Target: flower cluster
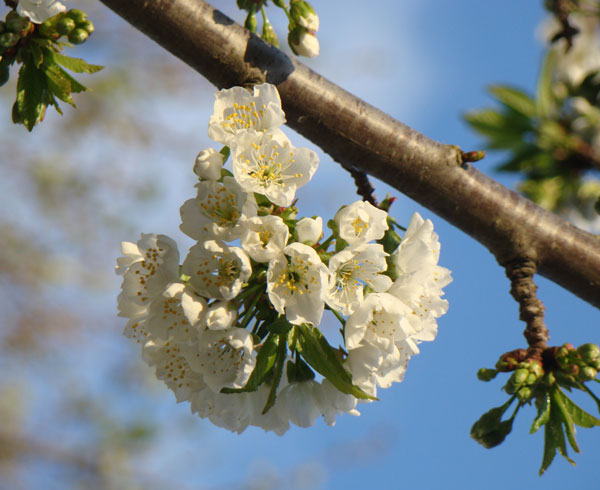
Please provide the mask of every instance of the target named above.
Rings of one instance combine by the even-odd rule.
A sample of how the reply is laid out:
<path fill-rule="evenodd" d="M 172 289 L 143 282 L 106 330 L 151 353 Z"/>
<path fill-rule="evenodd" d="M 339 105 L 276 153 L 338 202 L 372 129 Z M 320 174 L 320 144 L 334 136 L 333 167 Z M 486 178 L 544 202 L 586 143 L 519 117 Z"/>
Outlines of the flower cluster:
<path fill-rule="evenodd" d="M 294 147 L 279 127 L 286 121 L 275 86 L 264 84 L 255 87 L 253 93 L 239 87 L 218 92 L 208 131 L 210 138 L 226 146 L 220 151 L 208 148 L 198 154 L 194 166 L 197 194 L 181 206 L 181 230 L 196 241 L 181 264 L 175 241 L 164 235 L 143 235 L 137 243 L 124 242 L 116 271 L 124 277 L 118 303 L 119 315 L 129 319 L 123 334 L 142 344 L 142 359 L 156 370 L 156 374 L 175 394 L 177 401 L 189 400 L 192 411 L 218 425 L 240 433 L 251 424 L 283 435 L 292 424 L 310 427 L 320 415 L 331 426 L 342 412 L 358 415 L 357 402 L 375 399 L 378 390 L 402 380 L 409 357 L 418 353 L 418 342 L 434 339 L 437 329 L 436 319 L 448 309 L 441 289 L 451 281 L 449 271 L 437 265 L 440 247 L 431 223 L 415 214 L 402 241 L 393 229 L 399 227 L 386 212 L 362 200 L 341 208 L 327 224 L 332 233 L 325 239 L 321 217 L 299 217 L 295 202 L 295 191 L 309 181 L 318 167 L 318 156 L 310 149 Z M 325 310 L 330 310 L 341 324 L 341 347 L 334 348 L 319 330 Z M 230 156 L 232 172 L 223 168 Z"/>

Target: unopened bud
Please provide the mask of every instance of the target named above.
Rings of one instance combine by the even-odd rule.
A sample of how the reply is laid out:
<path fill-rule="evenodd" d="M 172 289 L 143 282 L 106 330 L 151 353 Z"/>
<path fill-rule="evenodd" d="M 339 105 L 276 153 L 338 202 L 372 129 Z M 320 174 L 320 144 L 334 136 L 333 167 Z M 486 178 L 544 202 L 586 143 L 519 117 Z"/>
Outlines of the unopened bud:
<path fill-rule="evenodd" d="M 519 386 L 525 384 L 529 375 L 530 374 L 528 370 L 523 368 L 519 368 L 514 372 L 512 376 L 514 379 L 515 383 Z"/>
<path fill-rule="evenodd" d="M 517 392 L 517 398 L 522 402 L 526 402 L 531 398 L 532 392 L 531 388 L 527 387 L 521 387 Z"/>
<path fill-rule="evenodd" d="M 65 14 L 69 17 L 74 20 L 77 25 L 86 20 L 87 20 L 87 15 L 84 11 L 77 9 L 71 9 Z"/>
<path fill-rule="evenodd" d="M 292 30 L 291 30 L 288 36 L 288 42 L 293 52 L 297 55 L 308 57 L 316 57 L 319 53 L 320 49 L 318 40 L 315 35 L 311 33 L 301 26 L 297 26 Z"/>
<path fill-rule="evenodd" d="M 265 41 L 278 48 L 279 44 L 278 38 L 271 23 L 267 21 L 263 23 L 262 34 L 261 36 Z"/>
<path fill-rule="evenodd" d="M 246 29 L 253 33 L 256 33 L 257 25 L 257 20 L 254 11 L 251 11 L 247 16 L 244 25 Z"/>
<path fill-rule="evenodd" d="M 76 25 L 75 21 L 69 17 L 65 17 L 59 21 L 56 28 L 57 32 L 62 35 L 68 35 L 74 28 L 75 30 Z"/>
<path fill-rule="evenodd" d="M 221 176 L 221 170 L 223 166 L 223 155 L 212 148 L 208 148 L 199 153 L 196 158 L 193 170 L 196 175 L 202 179 L 209 180 L 218 180 Z"/>
<path fill-rule="evenodd" d="M 0 47 L 3 48 L 9 48 L 14 46 L 18 43 L 20 39 L 18 35 L 13 32 L 4 32 L 6 33 L 0 34 Z"/>
<path fill-rule="evenodd" d="M 290 14 L 293 20 L 299 25 L 312 32 L 317 32 L 319 28 L 319 19 L 316 13 L 310 4 L 304 0 L 293 0 L 290 6 Z"/>
<path fill-rule="evenodd" d="M 525 384 L 529 386 L 535 384 L 538 378 L 535 373 L 529 372 L 529 374 L 527 377 Z"/>
<path fill-rule="evenodd" d="M 482 368 L 478 370 L 477 375 L 478 379 L 482 381 L 487 382 L 495 378 L 498 372 L 496 369 Z"/>
<path fill-rule="evenodd" d="M 529 365 L 529 371 L 534 374 L 538 378 L 542 376 L 544 372 L 544 370 L 542 364 L 537 360 L 533 360 Z"/>
<path fill-rule="evenodd" d="M 592 367 L 588 366 L 586 366 L 581 370 L 580 375 L 579 377 L 583 380 L 590 380 L 595 379 L 598 373 L 598 371 Z"/>
<path fill-rule="evenodd" d="M 600 348 L 597 344 L 587 343 L 580 346 L 577 350 L 581 356 L 584 362 L 589 363 L 596 360 L 600 358 Z"/>
<path fill-rule="evenodd" d="M 79 28 L 75 29 L 69 33 L 68 38 L 69 42 L 73 43 L 74 44 L 81 44 L 87 40 L 89 36 L 89 34 L 86 30 Z"/>
<path fill-rule="evenodd" d="M 298 242 L 304 243 L 311 246 L 318 242 L 322 235 L 322 218 L 318 216 L 315 218 L 311 218 L 305 217 L 298 221 L 295 229 Z"/>

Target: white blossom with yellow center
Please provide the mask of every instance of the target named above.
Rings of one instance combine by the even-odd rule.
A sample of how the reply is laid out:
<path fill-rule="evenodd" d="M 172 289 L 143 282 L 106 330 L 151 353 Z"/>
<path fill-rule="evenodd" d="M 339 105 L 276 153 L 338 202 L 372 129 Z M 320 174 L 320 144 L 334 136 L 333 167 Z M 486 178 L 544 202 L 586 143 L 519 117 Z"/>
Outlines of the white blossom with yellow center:
<path fill-rule="evenodd" d="M 210 240 L 203 243 L 199 243 L 192 247 L 183 263 L 182 268 L 183 273 L 190 277 L 189 283 L 197 293 L 206 298 L 231 299 L 237 295 L 250 276 L 252 271 L 249 257 L 240 247 L 233 247 L 221 242 Z"/>
<path fill-rule="evenodd" d="M 395 297 L 386 293 L 374 293 L 367 296 L 354 312 L 346 321 L 345 330 L 345 344 L 347 349 L 356 349 L 363 343 L 368 343 L 378 346 L 384 350 L 389 349 L 391 345 L 404 339 L 414 333 L 410 323 L 405 319 L 410 310 Z"/>
<path fill-rule="evenodd" d="M 181 231 L 195 240 L 205 240 L 209 238 L 231 241 L 240 237 L 240 222 L 246 218 L 256 216 L 257 210 L 257 205 L 253 195 L 244 191 L 233 177 L 225 177 L 222 182 L 210 180 L 204 181 L 197 184 L 198 193 L 196 198 L 186 201 L 180 209 L 181 218 L 182 222 L 180 226 Z"/>
<path fill-rule="evenodd" d="M 312 177 L 318 166 L 318 158 L 316 153 L 306 148 L 294 148 L 283 132 L 276 130 L 263 133 L 252 130 L 247 130 L 238 133 L 230 145 L 231 149 L 233 172 L 236 179 L 242 188 L 247 192 L 256 192 L 265 196 L 276 205 L 286 207 L 291 205 L 295 197 L 296 190 L 307 183 Z"/>
<path fill-rule="evenodd" d="M 243 249 L 249 254 L 251 258 L 257 262 L 267 262 L 281 255 L 289 237 L 289 228 L 279 216 L 269 215 L 267 216 L 258 216 L 244 220 L 241 226 L 241 244 Z"/>
<path fill-rule="evenodd" d="M 28 17 L 33 23 L 40 24 L 46 20 L 62 12 L 65 12 L 67 9 L 64 5 L 56 0 L 19 0 L 17 6 L 17 12 L 19 15 Z"/>
<path fill-rule="evenodd" d="M 365 201 L 357 201 L 349 205 L 342 207 L 335 215 L 334 220 L 338 227 L 340 237 L 351 245 L 357 245 L 382 238 L 388 228 L 387 221 L 387 213 L 379 209 Z"/>
<path fill-rule="evenodd" d="M 252 129 L 261 132 L 278 128 L 285 123 L 285 115 L 282 110 L 279 94 L 275 86 L 267 83 L 255 86 L 252 93 L 241 87 L 235 87 L 217 92 L 214 107 L 214 112 L 209 121 L 208 136 L 215 141 L 229 145 L 240 130 Z"/>
<path fill-rule="evenodd" d="M 324 308 L 324 301 L 329 273 L 327 268 L 313 248 L 300 243 L 292 243 L 283 250 L 283 254 L 269 263 L 267 275 L 267 289 L 271 303 L 280 314 L 285 314 L 288 321 L 293 324 L 311 323 L 319 326 Z"/>
<path fill-rule="evenodd" d="M 223 330 L 205 330 L 199 335 L 198 343 L 181 347 L 182 352 L 192 370 L 202 375 L 205 382 L 214 392 L 219 393 L 222 388 L 242 388 L 246 383 L 254 368 L 256 360 L 252 335 L 248 330 L 241 328 L 233 327 Z"/>
<path fill-rule="evenodd" d="M 179 279 L 179 255 L 176 243 L 166 235 L 142 234 L 141 239 L 136 244 L 129 242 L 121 242 L 122 257 L 117 258 L 116 272 L 123 275 L 122 290 L 118 298 L 118 307 L 120 316 L 132 318 L 143 312 L 143 307 L 147 306 L 153 297 L 161 294 L 167 284 Z"/>
<path fill-rule="evenodd" d="M 380 274 L 387 269 L 386 254 L 381 244 L 364 244 L 356 247 L 349 247 L 331 257 L 328 266 L 330 273 L 329 289 L 326 301 L 328 305 L 346 315 L 351 314 L 362 301 L 364 294 L 364 287 L 368 286 L 376 292 L 385 292 L 392 285 L 392 280 L 387 276 Z"/>

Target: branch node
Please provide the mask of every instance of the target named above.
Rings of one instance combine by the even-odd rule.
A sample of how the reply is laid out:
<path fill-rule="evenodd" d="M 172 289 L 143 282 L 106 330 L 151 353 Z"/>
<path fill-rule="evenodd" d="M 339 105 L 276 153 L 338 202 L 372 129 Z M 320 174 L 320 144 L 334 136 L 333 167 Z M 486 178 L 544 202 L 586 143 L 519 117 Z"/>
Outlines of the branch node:
<path fill-rule="evenodd" d="M 520 319 L 526 323 L 526 327 L 524 334 L 530 348 L 541 351 L 547 346 L 547 342 L 549 338 L 549 332 L 544 322 L 544 315 L 545 309 L 543 303 L 537 298 L 537 287 L 533 281 L 533 277 L 537 269 L 536 262 L 528 258 L 520 258 L 512 261 L 505 265 L 506 274 L 511 282 L 511 294 L 515 300 L 519 303 L 520 311 Z"/>

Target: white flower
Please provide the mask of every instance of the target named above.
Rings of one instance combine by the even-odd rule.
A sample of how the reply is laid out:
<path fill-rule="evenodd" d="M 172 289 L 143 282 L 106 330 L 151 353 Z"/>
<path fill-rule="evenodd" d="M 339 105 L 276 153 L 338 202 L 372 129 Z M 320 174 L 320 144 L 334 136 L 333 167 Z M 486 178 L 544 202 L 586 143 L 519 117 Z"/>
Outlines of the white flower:
<path fill-rule="evenodd" d="M 290 46 L 296 55 L 304 56 L 310 58 L 318 56 L 320 51 L 320 47 L 319 42 L 314 33 L 307 30 L 303 27 L 299 26 L 289 33 L 288 39 Z"/>
<path fill-rule="evenodd" d="M 316 420 L 321 414 L 320 399 L 319 394 L 320 384 L 313 380 L 291 383 L 282 389 L 278 396 L 278 403 L 282 404 L 283 408 L 288 415 L 292 423 L 300 427 L 306 428 L 313 426 Z"/>
<path fill-rule="evenodd" d="M 356 348 L 348 350 L 349 354 L 345 362 L 345 366 L 350 370 L 354 384 L 370 395 L 376 396 L 377 391 L 377 387 L 386 388 L 390 387 L 393 382 L 401 382 L 404 377 L 409 357 L 405 350 L 392 343 L 388 349 L 382 349 L 378 346 L 365 342 Z"/>
<path fill-rule="evenodd" d="M 130 319 L 124 328 L 123 335 L 128 338 L 132 339 L 139 343 L 143 344 L 147 342 L 148 338 L 148 333 L 146 329 L 146 316 L 141 316 L 139 317 Z"/>
<path fill-rule="evenodd" d="M 202 375 L 205 382 L 217 394 L 223 388 L 242 388 L 246 383 L 255 366 L 256 359 L 251 332 L 241 328 L 233 327 L 225 330 L 206 330 L 199 336 L 197 344 L 181 346 L 181 351 L 193 371 Z"/>
<path fill-rule="evenodd" d="M 316 13 L 310 4 L 303 0 L 294 0 L 290 5 L 290 14 L 294 21 L 301 26 L 310 31 L 316 32 L 319 28 L 319 19 Z"/>
<path fill-rule="evenodd" d="M 133 317 L 134 305 L 142 306 L 147 305 L 152 298 L 161 294 L 167 284 L 179 279 L 179 255 L 176 244 L 172 239 L 165 235 L 142 234 L 141 239 L 135 244 L 128 242 L 121 242 L 121 251 L 124 256 L 117 259 L 116 273 L 123 274 L 122 290 L 118 299 L 118 306 L 121 316 Z"/>
<path fill-rule="evenodd" d="M 450 271 L 437 265 L 439 258 L 440 246 L 437 234 L 433 230 L 433 223 L 429 220 L 424 220 L 419 214 L 415 212 L 400 245 L 391 257 L 398 276 L 388 292 L 399 299 L 409 307 L 411 313 L 407 317 L 411 324 L 419 333 L 414 335 L 417 340 L 433 340 L 437 332 L 437 324 L 435 320 L 446 312 L 448 308 L 448 302 L 440 297 L 444 294 L 442 288 L 452 281 Z"/>
<path fill-rule="evenodd" d="M 271 303 L 279 313 L 284 314 L 289 322 L 296 325 L 307 323 L 318 325 L 321 319 L 324 307 L 324 296 L 328 278 L 328 269 L 321 261 L 315 250 L 308 246 L 300 243 L 292 243 L 283 250 L 284 255 L 272 260 L 269 264 L 267 275 L 267 289 Z"/>
<path fill-rule="evenodd" d="M 303 218 L 296 223 L 295 231 L 298 242 L 304 243 L 311 246 L 318 242 L 322 236 L 322 218 L 319 216 L 312 218 L 307 217 Z"/>
<path fill-rule="evenodd" d="M 67 10 L 63 4 L 55 0 L 19 0 L 16 11 L 19 15 L 28 17 L 33 23 L 40 24 L 49 18 L 59 13 Z"/>
<path fill-rule="evenodd" d="M 364 244 L 356 247 L 349 247 L 334 255 L 329 261 L 330 280 L 328 294 L 326 301 L 328 305 L 335 309 L 340 310 L 343 315 L 350 315 L 362 301 L 364 286 L 367 285 L 376 292 L 385 292 L 392 285 L 392 279 L 380 273 L 387 269 L 386 254 L 381 244 Z"/>
<path fill-rule="evenodd" d="M 283 253 L 283 249 L 287 243 L 289 235 L 289 229 L 279 216 L 269 215 L 255 217 L 245 220 L 241 226 L 241 244 L 243 249 L 249 254 L 251 258 L 257 262 L 267 262 L 277 257 Z"/>
<path fill-rule="evenodd" d="M 191 248 L 182 266 L 183 272 L 190 277 L 189 283 L 198 293 L 207 298 L 215 298 L 232 299 L 239 293 L 244 283 L 250 277 L 252 270 L 248 256 L 241 248 L 229 246 L 221 242 L 211 240 L 195 245 Z"/>
<path fill-rule="evenodd" d="M 221 183 L 210 179 L 196 184 L 198 191 L 197 197 L 186 201 L 180 209 L 182 222 L 180 228 L 185 234 L 197 240 L 205 240 L 209 238 L 217 238 L 222 240 L 229 241 L 239 238 L 240 232 L 239 224 L 245 218 L 255 216 L 257 211 L 257 205 L 253 195 L 245 192 L 238 184 L 233 177 L 225 177 Z"/>
<path fill-rule="evenodd" d="M 382 238 L 388 228 L 387 221 L 387 213 L 379 209 L 365 201 L 357 201 L 349 205 L 341 208 L 335 215 L 334 220 L 338 226 L 339 236 L 351 245 L 357 245 Z"/>
<path fill-rule="evenodd" d="M 209 329 L 216 330 L 224 330 L 233 326 L 238 316 L 238 312 L 234 305 L 227 301 L 217 301 L 209 306 L 206 321 L 206 325 Z"/>
<path fill-rule="evenodd" d="M 336 420 L 336 416 L 344 412 L 356 416 L 361 414 L 356 410 L 357 400 L 354 396 L 347 394 L 341 392 L 330 383 L 328 379 L 323 379 L 317 390 L 316 394 L 321 412 L 326 423 L 331 426 L 335 425 Z"/>
<path fill-rule="evenodd" d="M 165 341 L 155 340 L 150 340 L 143 346 L 142 358 L 147 364 L 156 368 L 155 373 L 156 377 L 164 382 L 174 393 L 178 402 L 190 400 L 193 395 L 206 387 L 201 375 L 191 370 L 187 362 L 181 352 L 180 347 L 170 340 Z"/>
<path fill-rule="evenodd" d="M 221 176 L 221 170 L 223 167 L 224 160 L 223 155 L 212 148 L 209 148 L 202 151 L 197 155 L 193 169 L 195 174 L 202 179 L 211 180 L 219 180 Z"/>
<path fill-rule="evenodd" d="M 215 141 L 228 145 L 239 130 L 246 129 L 253 129 L 257 131 L 265 131 L 278 128 L 285 123 L 285 116 L 281 108 L 281 102 L 276 86 L 265 83 L 254 87 L 253 94 L 241 87 L 235 87 L 217 92 L 214 107 L 214 112 L 209 121 L 208 136 Z"/>
<path fill-rule="evenodd" d="M 235 139 L 231 143 L 232 164 L 234 176 L 242 188 L 247 192 L 255 192 L 265 195 L 272 203 L 285 207 L 291 205 L 297 189 L 309 181 L 318 167 L 318 158 L 316 153 L 306 148 L 294 148 L 283 132 L 276 130 L 263 133 L 252 130 L 247 130 L 237 134 Z"/>
<path fill-rule="evenodd" d="M 194 327 L 203 320 L 207 309 L 206 301 L 198 296 L 185 284 L 176 282 L 169 285 L 161 295 L 153 299 L 150 305 L 147 319 L 145 324 L 145 328 L 153 338 L 164 340 L 172 339 L 177 342 L 183 342 L 195 339 L 197 331 Z"/>
<path fill-rule="evenodd" d="M 375 293 L 367 296 L 354 312 L 348 317 L 345 327 L 345 344 L 347 349 L 355 349 L 365 342 L 376 345 L 385 350 L 390 350 L 391 344 L 401 341 L 413 333 L 413 329 L 405 318 L 410 310 L 396 298 L 386 293 Z"/>

